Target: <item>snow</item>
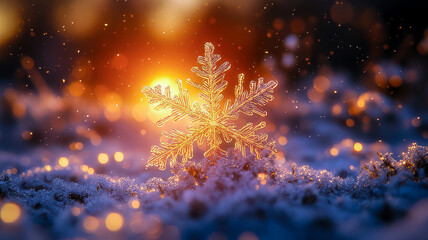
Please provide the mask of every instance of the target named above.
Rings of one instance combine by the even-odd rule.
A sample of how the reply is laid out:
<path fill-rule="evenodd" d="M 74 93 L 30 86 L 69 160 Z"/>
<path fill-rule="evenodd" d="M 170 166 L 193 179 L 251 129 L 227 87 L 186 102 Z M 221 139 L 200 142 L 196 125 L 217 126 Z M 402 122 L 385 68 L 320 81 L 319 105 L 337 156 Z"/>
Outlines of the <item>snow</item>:
<path fill-rule="evenodd" d="M 15 231 L 19 229 L 33 229 L 41 239 L 54 238 L 119 238 L 130 239 L 141 238 L 154 239 L 158 238 L 179 239 L 218 239 L 222 236 L 231 239 L 256 237 L 260 239 L 294 238 L 363 239 L 376 239 L 380 238 L 403 239 L 410 236 L 414 239 L 424 239 L 425 229 L 428 225 L 427 203 L 428 191 L 428 181 L 425 177 L 427 154 L 417 155 L 416 151 L 427 149 L 412 144 L 407 155 L 396 161 L 389 154 L 381 155 L 385 159 L 390 159 L 398 171 L 387 180 L 388 168 L 382 166 L 381 158 L 372 164 L 379 166 L 379 177 L 372 179 L 368 171 L 353 170 L 343 179 L 333 172 L 292 164 L 281 166 L 273 159 L 267 157 L 258 162 L 253 155 L 244 159 L 232 153 L 228 158 L 219 159 L 214 167 L 206 159 L 198 163 L 190 162 L 172 169 L 173 175 L 165 180 L 157 177 L 147 180 L 124 178 L 114 179 L 106 175 L 91 175 L 71 165 L 63 169 L 48 171 L 42 168 L 33 168 L 19 175 L 3 172 L 0 177 L 0 193 L 3 202 L 10 201 L 19 204 L 24 211 L 19 220 L 11 226 L 4 223 L 0 225 L 1 239 L 16 238 L 33 238 L 27 231 Z M 104 225 L 105 217 L 112 212 L 118 212 L 124 219 L 124 224 L 118 232 L 110 232 Z M 92 233 L 83 226 L 87 216 L 96 216 L 99 227 Z M 413 171 L 401 163 L 406 161 L 414 163 L 420 177 L 415 181 Z M 131 203 L 134 199 L 140 201 L 140 207 L 135 209 Z M 74 208 L 80 209 L 76 215 Z"/>

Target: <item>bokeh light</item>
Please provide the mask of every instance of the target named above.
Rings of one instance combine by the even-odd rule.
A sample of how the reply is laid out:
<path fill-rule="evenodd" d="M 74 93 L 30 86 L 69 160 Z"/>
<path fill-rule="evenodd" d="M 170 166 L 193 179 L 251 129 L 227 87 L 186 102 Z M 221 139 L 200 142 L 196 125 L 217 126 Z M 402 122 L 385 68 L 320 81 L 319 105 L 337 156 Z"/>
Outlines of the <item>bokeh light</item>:
<path fill-rule="evenodd" d="M 120 230 L 122 228 L 124 220 L 122 216 L 118 213 L 113 212 L 108 214 L 105 220 L 105 225 L 107 229 L 113 232 Z"/>
<path fill-rule="evenodd" d="M 4 43 L 5 43 L 12 38 L 15 33 L 17 32 L 19 25 L 19 18 L 17 6 L 15 5 L 13 1 L 1 1 L 0 4 L 0 48 L 2 48 Z"/>
<path fill-rule="evenodd" d="M 96 217 L 92 216 L 89 216 L 85 218 L 83 224 L 84 230 L 89 233 L 95 232 L 98 229 L 99 225 L 99 221 Z"/>
<path fill-rule="evenodd" d="M 361 143 L 357 142 L 354 144 L 354 150 L 358 152 L 362 151 L 363 149 L 363 145 Z"/>
<path fill-rule="evenodd" d="M 330 154 L 335 157 L 336 156 L 338 156 L 339 152 L 339 151 L 336 147 L 332 147 L 330 150 Z"/>
<path fill-rule="evenodd" d="M 17 204 L 9 202 L 8 202 L 6 203 L 5 203 L 1 206 L 0 213 L 1 220 L 5 223 L 12 223 L 16 222 L 19 218 L 21 214 L 21 209 Z"/>
<path fill-rule="evenodd" d="M 68 158 L 64 157 L 60 157 L 58 161 L 58 164 L 62 167 L 64 168 L 68 166 L 69 165 L 69 161 Z"/>
<path fill-rule="evenodd" d="M 50 170 L 51 172 L 52 168 L 50 165 L 46 165 L 45 168 L 45 170 L 49 172 Z"/>
<path fill-rule="evenodd" d="M 104 164 L 106 164 L 109 160 L 109 156 L 105 153 L 101 153 L 98 155 L 98 159 L 99 163 Z"/>
<path fill-rule="evenodd" d="M 122 162 L 124 159 L 124 154 L 121 152 L 115 152 L 114 157 L 115 161 L 120 162 Z"/>
<path fill-rule="evenodd" d="M 137 209 L 140 207 L 140 202 L 137 200 L 132 200 L 131 204 L 132 208 Z"/>

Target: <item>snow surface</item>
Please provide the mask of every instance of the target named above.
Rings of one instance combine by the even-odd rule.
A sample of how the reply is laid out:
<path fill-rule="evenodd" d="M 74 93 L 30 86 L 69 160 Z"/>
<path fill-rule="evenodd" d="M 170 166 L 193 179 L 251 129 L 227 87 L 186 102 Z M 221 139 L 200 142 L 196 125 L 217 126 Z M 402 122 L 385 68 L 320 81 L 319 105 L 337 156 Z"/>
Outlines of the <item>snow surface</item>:
<path fill-rule="evenodd" d="M 213 167 L 207 159 L 198 163 L 190 162 L 172 169 L 173 175 L 167 179 L 142 177 L 138 179 L 122 178 L 114 179 L 106 175 L 91 175 L 72 164 L 68 167 L 50 171 L 40 168 L 34 168 L 18 175 L 5 171 L 0 175 L 0 195 L 3 202 L 14 201 L 22 207 L 24 213 L 15 224 L 0 223 L 0 239 L 49 239 L 58 238 L 73 239 L 78 237 L 104 239 L 292 239 L 426 239 L 426 230 L 428 226 L 428 208 L 427 149 L 413 144 L 398 162 L 388 154 L 381 155 L 379 160 L 366 164 L 368 171 L 355 168 L 340 173 L 313 169 L 307 166 L 297 166 L 293 163 L 279 164 L 273 159 L 265 158 L 258 162 L 253 155 L 244 159 L 231 152 L 228 157 L 217 160 L 217 164 Z M 111 211 L 123 215 L 124 225 L 118 232 L 111 232 L 104 225 L 105 218 Z M 84 229 L 84 221 L 89 216 L 96 216 L 100 226 L 93 233 Z M 141 203 L 135 210 L 130 203 L 136 199 Z M 371 177 L 375 170 L 378 178 Z"/>

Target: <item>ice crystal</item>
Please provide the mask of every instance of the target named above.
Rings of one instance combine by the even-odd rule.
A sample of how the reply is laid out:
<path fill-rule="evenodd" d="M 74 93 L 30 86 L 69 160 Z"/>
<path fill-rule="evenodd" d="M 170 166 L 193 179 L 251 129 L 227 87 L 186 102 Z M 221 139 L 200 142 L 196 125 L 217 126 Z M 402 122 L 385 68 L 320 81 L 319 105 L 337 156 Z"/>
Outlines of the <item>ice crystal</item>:
<path fill-rule="evenodd" d="M 210 158 L 215 165 L 215 159 L 226 153 L 221 147 L 223 141 L 228 143 L 234 140 L 236 149 L 245 157 L 247 148 L 260 159 L 262 150 L 268 149 L 270 156 L 276 152 L 274 140 L 268 140 L 267 134 L 257 135 L 256 132 L 266 126 L 265 121 L 258 124 L 248 123 L 240 129 L 232 122 L 238 118 L 238 114 L 242 113 L 251 116 L 255 114 L 264 117 L 268 114 L 259 108 L 273 100 L 273 90 L 278 85 L 277 81 L 271 81 L 264 83 L 263 78 L 259 78 L 258 82 L 250 81 L 250 91 L 244 91 L 243 87 L 244 79 L 244 74 L 239 74 L 238 83 L 235 87 L 235 101 L 228 100 L 222 105 L 224 97 L 222 93 L 226 88 L 228 82 L 224 80 L 225 72 L 230 69 L 230 62 L 225 62 L 217 67 L 216 63 L 221 59 L 219 54 L 214 54 L 214 45 L 208 41 L 205 45 L 205 55 L 198 57 L 197 62 L 202 65 L 201 69 L 193 66 L 192 71 L 202 79 L 202 83 L 187 80 L 189 84 L 201 91 L 199 95 L 202 103 L 195 102 L 191 105 L 187 89 L 183 89 L 182 81 L 177 79 L 178 95 L 174 96 L 171 95 L 170 87 L 166 87 L 163 93 L 160 84 L 153 88 L 145 87 L 141 90 L 149 100 L 149 104 L 155 104 L 155 110 L 169 109 L 171 114 L 157 122 L 157 126 L 161 127 L 169 120 L 177 121 L 185 117 L 189 117 L 192 125 L 187 127 L 187 133 L 179 130 L 173 130 L 169 133 L 163 132 L 160 146 L 152 146 L 151 153 L 147 166 L 156 166 L 165 171 L 168 159 L 171 167 L 175 165 L 178 156 L 182 156 L 182 163 L 193 157 L 193 145 L 195 141 L 201 146 L 204 142 L 208 145 L 208 150 L 204 153 L 204 157 Z"/>

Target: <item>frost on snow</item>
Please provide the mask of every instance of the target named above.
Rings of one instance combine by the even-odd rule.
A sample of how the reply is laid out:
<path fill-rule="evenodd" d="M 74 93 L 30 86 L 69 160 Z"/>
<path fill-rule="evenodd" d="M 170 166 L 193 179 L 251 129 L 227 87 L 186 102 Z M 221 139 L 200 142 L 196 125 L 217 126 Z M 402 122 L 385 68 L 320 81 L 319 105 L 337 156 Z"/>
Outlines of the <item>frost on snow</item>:
<path fill-rule="evenodd" d="M 160 84 L 153 88 L 144 87 L 142 91 L 149 99 L 149 104 L 157 104 L 155 110 L 171 109 L 171 114 L 156 123 L 160 127 L 170 120 L 177 121 L 188 116 L 193 125 L 188 127 L 188 133 L 173 129 L 171 133 L 164 133 L 161 142 L 161 146 L 153 146 L 151 150 L 151 156 L 148 161 L 147 166 L 155 166 L 164 171 L 169 158 L 171 167 L 175 165 L 178 155 L 182 156 L 182 162 L 186 163 L 188 159 L 193 158 L 193 145 L 195 141 L 201 146 L 205 140 L 209 148 L 203 155 L 213 160 L 211 164 L 215 164 L 215 159 L 226 152 L 219 147 L 223 141 L 228 143 L 235 139 L 235 147 L 245 158 L 247 147 L 260 160 L 262 150 L 268 149 L 272 155 L 276 152 L 275 141 L 268 141 L 268 135 L 257 135 L 255 132 L 265 127 L 266 123 L 262 122 L 254 126 L 253 123 L 248 123 L 240 129 L 231 121 L 238 119 L 238 112 L 251 116 L 255 114 L 265 117 L 268 113 L 258 108 L 265 105 L 274 98 L 272 94 L 278 82 L 274 80 L 264 83 L 263 78 L 259 78 L 258 83 L 250 81 L 250 92 L 243 90 L 244 75 L 240 74 L 238 78 L 239 83 L 235 88 L 235 101 L 227 100 L 222 108 L 221 103 L 224 97 L 222 93 L 226 88 L 228 82 L 224 80 L 225 72 L 230 69 L 230 62 L 225 62 L 217 68 L 216 63 L 221 59 L 219 54 L 214 54 L 214 45 L 208 41 L 205 45 L 205 55 L 198 57 L 197 62 L 202 65 L 202 70 L 194 66 L 191 71 L 203 79 L 202 84 L 189 80 L 187 82 L 202 92 L 198 95 L 202 101 L 201 106 L 198 102 L 190 103 L 188 91 L 183 88 L 181 80 L 177 80 L 178 96 L 171 96 L 170 87 L 166 87 L 163 95 Z"/>
<path fill-rule="evenodd" d="M 244 234 L 254 234 L 261 239 L 271 239 L 286 235 L 291 238 L 366 239 L 399 239 L 425 236 L 428 217 L 428 152 L 426 147 L 413 145 L 397 160 L 389 154 L 380 154 L 378 160 L 371 162 L 361 169 L 351 169 L 345 174 L 338 174 L 325 170 L 315 170 L 307 166 L 279 166 L 273 158 L 266 156 L 257 161 L 253 155 L 243 158 L 238 151 L 231 151 L 227 156 L 218 159 L 215 167 L 208 158 L 198 162 L 190 161 L 181 166 L 175 165 L 172 176 L 167 179 L 153 178 L 147 181 L 140 181 L 127 178 L 114 179 L 101 175 L 88 175 L 73 168 L 49 171 L 38 168 L 27 171 L 19 176 L 4 172 L 0 175 L 0 195 L 3 200 L 17 202 L 29 215 L 17 223 L 21 229 L 37 229 L 39 238 L 80 237 L 137 238 L 152 239 L 158 238 L 171 239 L 185 238 L 192 239 L 203 239 L 226 236 L 233 240 Z M 118 232 L 112 233 L 105 229 L 104 222 L 107 215 L 113 211 L 124 217 L 124 224 Z M 30 231 L 16 232 L 2 224 L 0 237 L 31 238 Z M 87 226 L 88 217 L 95 218 L 98 224 L 95 230 Z M 133 200 L 139 202 L 138 208 L 131 204 Z"/>

